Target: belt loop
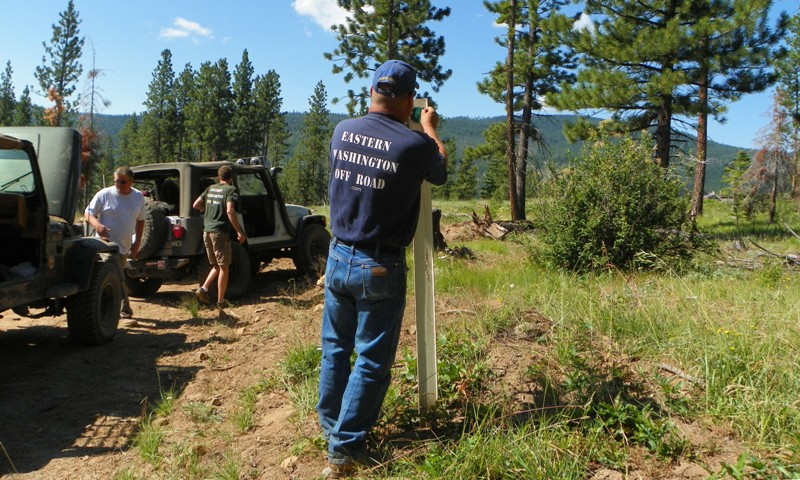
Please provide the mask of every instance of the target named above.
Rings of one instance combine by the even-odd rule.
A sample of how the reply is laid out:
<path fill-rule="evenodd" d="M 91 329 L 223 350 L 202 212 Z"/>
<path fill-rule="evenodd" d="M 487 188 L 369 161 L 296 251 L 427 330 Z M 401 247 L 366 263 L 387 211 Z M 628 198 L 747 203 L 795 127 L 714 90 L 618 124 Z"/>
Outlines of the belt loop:
<path fill-rule="evenodd" d="M 334 236 L 333 238 L 333 242 L 332 246 L 335 247 L 338 245 L 339 241 L 339 239 L 338 238 Z"/>

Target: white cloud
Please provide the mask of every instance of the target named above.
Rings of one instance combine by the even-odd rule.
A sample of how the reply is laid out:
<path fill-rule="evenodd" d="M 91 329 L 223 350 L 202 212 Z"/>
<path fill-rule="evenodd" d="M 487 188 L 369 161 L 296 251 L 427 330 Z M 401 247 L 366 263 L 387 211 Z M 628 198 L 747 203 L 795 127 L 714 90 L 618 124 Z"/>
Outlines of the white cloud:
<path fill-rule="evenodd" d="M 160 33 L 160 38 L 181 38 L 189 36 L 189 32 L 173 28 L 163 28 Z"/>
<path fill-rule="evenodd" d="M 311 17 L 313 21 L 326 30 L 330 30 L 332 25 L 345 24 L 347 11 L 339 7 L 336 0 L 294 0 L 292 5 L 294 9 L 299 15 Z"/>
<path fill-rule="evenodd" d="M 595 24 L 591 17 L 585 13 L 581 13 L 579 18 L 574 22 L 573 26 L 573 30 L 586 30 L 595 31 Z"/>
<path fill-rule="evenodd" d="M 199 42 L 198 37 L 214 38 L 212 30 L 203 26 L 196 22 L 185 19 L 181 17 L 177 17 L 173 22 L 173 27 L 161 28 L 160 37 L 169 39 L 174 38 L 181 38 L 192 37 L 192 40 L 195 44 Z"/>

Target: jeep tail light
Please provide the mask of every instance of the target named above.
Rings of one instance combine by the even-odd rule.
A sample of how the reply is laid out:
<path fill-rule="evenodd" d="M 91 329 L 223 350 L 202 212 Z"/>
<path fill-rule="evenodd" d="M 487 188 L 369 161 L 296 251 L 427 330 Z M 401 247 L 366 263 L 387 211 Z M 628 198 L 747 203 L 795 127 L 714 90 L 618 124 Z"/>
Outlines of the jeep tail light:
<path fill-rule="evenodd" d="M 178 224 L 172 224 L 171 227 L 172 237 L 173 235 L 174 239 L 180 240 L 185 235 L 186 231 L 186 230 L 182 225 Z"/>

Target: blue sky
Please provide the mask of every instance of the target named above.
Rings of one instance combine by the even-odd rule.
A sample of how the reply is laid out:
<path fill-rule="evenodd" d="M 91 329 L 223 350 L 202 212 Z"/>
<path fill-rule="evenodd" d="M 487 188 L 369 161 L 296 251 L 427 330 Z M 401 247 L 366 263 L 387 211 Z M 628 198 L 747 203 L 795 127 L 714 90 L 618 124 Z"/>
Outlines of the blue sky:
<path fill-rule="evenodd" d="M 281 78 L 284 111 L 306 111 L 315 86 L 320 80 L 325 84 L 329 100 L 344 95 L 348 88 L 358 89 L 366 80 L 355 80 L 349 85 L 344 83 L 341 75 L 331 75 L 331 65 L 322 55 L 337 47 L 336 37 L 326 26 L 343 20 L 334 0 L 159 0 L 73 0 L 81 19 L 80 34 L 86 38 L 83 57 L 84 73 L 93 67 L 103 72 L 96 80 L 96 86 L 108 104 L 100 113 L 125 114 L 142 111 L 148 87 L 163 49 L 171 49 L 174 69 L 178 72 L 189 62 L 195 70 L 204 62 L 226 58 L 232 71 L 246 48 L 257 75 L 274 69 Z M 506 53 L 492 40 L 502 33 L 479 0 L 433 1 L 436 6 L 451 5 L 452 13 L 447 19 L 432 26 L 435 32 L 445 37 L 446 53 L 440 61 L 454 73 L 437 94 L 431 91 L 443 116 L 491 117 L 504 114 L 504 107 L 479 94 L 474 86 Z M 29 84 L 36 93 L 39 89 L 33 74 L 44 54 L 43 42 L 49 43 L 53 25 L 67 6 L 67 0 L 2 0 L 3 11 L 11 12 L 0 31 L 0 69 L 10 60 L 16 96 Z M 768 123 L 767 113 L 771 103 L 771 92 L 747 96 L 730 107 L 728 124 L 709 123 L 709 135 L 715 141 L 742 147 L 752 147 L 759 129 Z M 797 11 L 797 0 L 776 0 L 776 10 Z M 329 106 L 331 111 L 344 113 L 342 104 Z M 580 12 L 579 5 L 569 7 L 568 14 Z M 44 104 L 45 100 L 34 94 L 34 103 Z M 420 90 L 430 90 L 426 84 Z"/>

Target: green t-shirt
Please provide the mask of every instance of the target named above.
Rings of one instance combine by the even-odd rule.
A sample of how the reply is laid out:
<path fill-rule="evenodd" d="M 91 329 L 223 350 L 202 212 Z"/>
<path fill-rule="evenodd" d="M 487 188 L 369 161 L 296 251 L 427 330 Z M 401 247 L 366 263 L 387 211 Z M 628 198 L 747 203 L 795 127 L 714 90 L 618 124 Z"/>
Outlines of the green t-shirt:
<path fill-rule="evenodd" d="M 205 204 L 204 223 L 204 232 L 220 232 L 231 233 L 232 227 L 227 215 L 227 202 L 238 202 L 238 190 L 233 186 L 222 183 L 218 183 L 208 187 L 202 195 Z"/>

